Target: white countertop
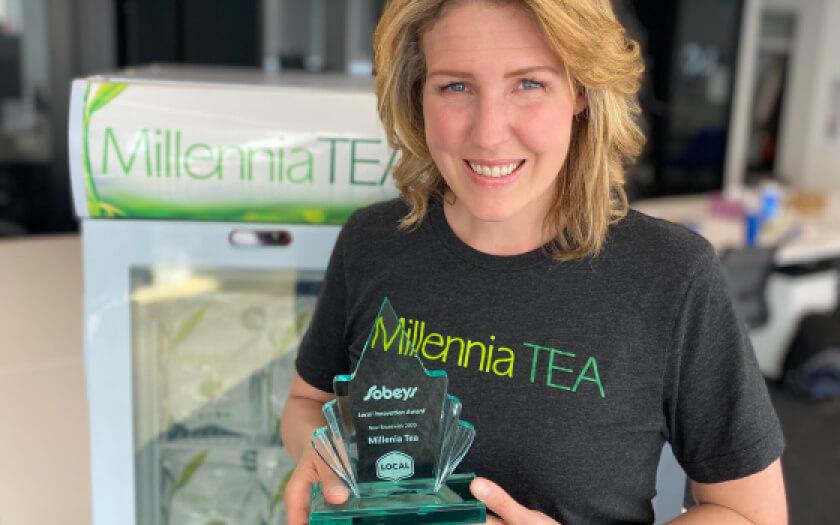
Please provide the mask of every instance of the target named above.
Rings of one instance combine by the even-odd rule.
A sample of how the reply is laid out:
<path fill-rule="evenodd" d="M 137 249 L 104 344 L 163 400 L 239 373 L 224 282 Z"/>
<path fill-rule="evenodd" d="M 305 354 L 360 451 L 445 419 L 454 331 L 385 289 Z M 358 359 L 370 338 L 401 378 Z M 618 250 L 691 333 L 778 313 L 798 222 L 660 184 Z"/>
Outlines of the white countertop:
<path fill-rule="evenodd" d="M 823 259 L 840 258 L 840 193 L 825 194 L 825 203 L 820 212 L 807 214 L 797 211 L 790 206 L 784 205 L 779 219 L 763 235 L 762 244 L 772 244 L 790 230 L 795 229 L 796 235 L 782 245 L 776 255 L 776 263 L 781 266 L 812 262 Z M 632 203 L 632 207 L 647 214 L 689 226 L 705 237 L 719 250 L 744 245 L 745 233 L 744 221 L 741 217 L 713 210 L 713 195 L 703 194 L 646 199 Z"/>

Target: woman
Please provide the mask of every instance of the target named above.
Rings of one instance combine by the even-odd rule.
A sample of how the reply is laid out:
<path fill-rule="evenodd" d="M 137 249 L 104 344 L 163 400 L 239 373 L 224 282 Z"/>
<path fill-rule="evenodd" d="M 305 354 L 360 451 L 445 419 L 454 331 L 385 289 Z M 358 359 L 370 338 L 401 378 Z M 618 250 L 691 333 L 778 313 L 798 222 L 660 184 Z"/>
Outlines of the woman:
<path fill-rule="evenodd" d="M 375 34 L 376 86 L 380 114 L 393 146 L 403 153 L 394 173 L 403 199 L 361 209 L 348 221 L 335 248 L 313 324 L 301 344 L 295 380 L 282 418 L 284 443 L 300 464 L 285 493 L 290 524 L 304 523 L 311 483 L 323 480 L 329 501 L 342 501 L 348 494 L 308 445 L 312 431 L 323 425 L 320 406 L 331 398 L 332 377 L 353 371 L 381 300 L 387 296 L 402 317 L 424 325 L 427 336 L 417 348 L 429 367 L 446 370 L 454 393 L 464 402 L 463 418 L 476 426 L 476 439 L 461 468 L 482 475 L 470 488 L 497 516 L 491 523 L 651 523 L 656 469 L 662 445 L 667 440 L 692 481 L 697 506 L 679 518 L 678 523 L 786 523 L 786 508 L 779 459 L 784 442 L 751 348 L 729 300 L 718 261 L 707 241 L 683 229 L 629 210 L 623 188 L 623 166 L 639 153 L 643 139 L 633 120 L 641 65 L 637 46 L 627 41 L 606 0 L 396 0 L 389 3 Z M 464 346 L 481 352 L 481 363 L 463 357 Z"/>

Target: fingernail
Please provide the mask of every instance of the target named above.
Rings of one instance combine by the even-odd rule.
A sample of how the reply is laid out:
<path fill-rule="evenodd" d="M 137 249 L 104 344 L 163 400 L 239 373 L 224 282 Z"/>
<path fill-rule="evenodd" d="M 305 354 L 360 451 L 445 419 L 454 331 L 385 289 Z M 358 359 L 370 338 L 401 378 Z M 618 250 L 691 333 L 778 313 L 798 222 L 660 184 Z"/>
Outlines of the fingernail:
<path fill-rule="evenodd" d="M 334 486 L 329 488 L 327 494 L 331 496 L 344 496 L 348 493 L 347 492 L 346 488 L 342 486 Z"/>
<path fill-rule="evenodd" d="M 483 498 L 489 495 L 490 489 L 489 485 L 485 482 L 481 480 L 477 480 L 473 482 L 473 493 L 479 498 Z"/>

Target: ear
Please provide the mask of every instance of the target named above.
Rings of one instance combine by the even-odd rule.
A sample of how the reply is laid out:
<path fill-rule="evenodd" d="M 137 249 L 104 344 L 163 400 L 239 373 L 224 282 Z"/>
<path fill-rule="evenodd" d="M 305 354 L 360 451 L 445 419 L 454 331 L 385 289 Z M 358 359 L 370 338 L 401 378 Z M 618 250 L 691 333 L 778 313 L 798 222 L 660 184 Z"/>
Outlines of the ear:
<path fill-rule="evenodd" d="M 577 89 L 575 101 L 574 114 L 578 115 L 586 109 L 588 105 L 584 86 L 578 86 Z"/>

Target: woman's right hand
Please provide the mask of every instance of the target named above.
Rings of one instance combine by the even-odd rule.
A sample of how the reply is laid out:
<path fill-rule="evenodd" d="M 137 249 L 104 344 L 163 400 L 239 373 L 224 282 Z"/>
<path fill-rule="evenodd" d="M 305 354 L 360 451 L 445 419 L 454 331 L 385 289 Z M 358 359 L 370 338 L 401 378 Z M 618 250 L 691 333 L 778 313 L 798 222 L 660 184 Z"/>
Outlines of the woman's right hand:
<path fill-rule="evenodd" d="M 302 455 L 286 487 L 284 497 L 288 525 L 304 525 L 308 523 L 312 485 L 319 482 L 323 484 L 323 492 L 327 501 L 332 504 L 341 504 L 348 498 L 349 493 L 347 488 L 344 484 L 329 468 L 311 446 Z"/>

